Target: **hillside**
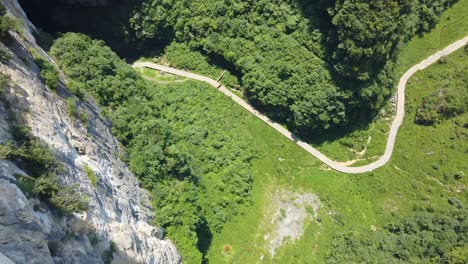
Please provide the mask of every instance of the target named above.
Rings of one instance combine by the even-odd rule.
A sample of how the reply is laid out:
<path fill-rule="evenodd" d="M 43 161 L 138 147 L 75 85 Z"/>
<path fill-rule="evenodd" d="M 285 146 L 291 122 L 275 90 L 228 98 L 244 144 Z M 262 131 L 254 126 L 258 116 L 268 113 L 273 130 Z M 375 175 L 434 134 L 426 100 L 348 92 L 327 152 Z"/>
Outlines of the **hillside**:
<path fill-rule="evenodd" d="M 468 0 L 406 1 L 261 1 L 84 0 L 24 1 L 2 0 L 5 10 L 0 13 L 1 60 L 0 189 L 0 262 L 27 263 L 247 263 L 463 263 L 467 261 L 467 131 L 468 122 L 467 45 L 440 59 L 430 66 L 413 74 L 406 83 L 404 114 L 391 157 L 384 165 L 365 173 L 347 174 L 331 169 L 298 145 L 312 146 L 331 159 L 352 167 L 368 164 L 382 157 L 397 104 L 394 95 L 398 79 L 410 68 L 468 34 L 466 18 Z M 146 68 L 131 68 L 135 59 L 173 67 L 189 73 L 184 77 Z M 190 71 L 209 77 L 216 87 L 191 79 Z M 265 119 L 278 122 L 276 131 Z M 231 93 L 247 102 L 232 101 Z M 291 136 L 289 130 L 300 136 L 305 142 Z M 26 225 L 32 223 L 29 241 Z"/>

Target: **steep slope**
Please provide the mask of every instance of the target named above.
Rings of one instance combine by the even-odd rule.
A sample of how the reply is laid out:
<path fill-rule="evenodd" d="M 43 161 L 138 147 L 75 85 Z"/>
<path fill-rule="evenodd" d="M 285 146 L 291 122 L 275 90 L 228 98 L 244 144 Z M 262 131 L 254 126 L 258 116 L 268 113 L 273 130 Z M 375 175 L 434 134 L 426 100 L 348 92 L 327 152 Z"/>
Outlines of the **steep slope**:
<path fill-rule="evenodd" d="M 46 206 L 38 206 L 38 199 L 28 199 L 15 183 L 15 174 L 27 174 L 10 161 L 0 159 L 0 262 L 8 264 L 10 260 L 17 263 L 103 263 L 102 254 L 113 252 L 113 263 L 180 263 L 181 259 L 171 241 L 163 240 L 163 229 L 149 225 L 152 216 L 148 194 L 140 188 L 137 180 L 122 161 L 117 158 L 120 152 L 117 142 L 111 133 L 108 121 L 99 116 L 99 109 L 90 103 L 84 103 L 78 106 L 89 117 L 87 122 L 73 120 L 67 112 L 67 105 L 64 99 L 71 96 L 64 84 L 67 80 L 62 74 L 60 84 L 56 92 L 52 91 L 45 86 L 40 76 L 40 71 L 33 61 L 33 53 L 53 63 L 52 59 L 37 45 L 32 33 L 35 29 L 27 18 L 16 0 L 2 1 L 10 14 L 18 18 L 26 27 L 23 36 L 14 33 L 6 48 L 12 56 L 11 61 L 0 66 L 0 73 L 11 76 L 11 85 L 5 89 L 4 96 L 10 104 L 13 111 L 22 113 L 33 134 L 49 146 L 64 168 L 63 172 L 59 176 L 59 181 L 66 185 L 78 184 L 78 191 L 89 198 L 89 209 L 83 213 L 60 217 Z M 0 108 L 0 144 L 9 141 L 12 137 L 8 128 L 6 106 L 2 104 Z M 84 168 L 89 168 L 98 179 L 96 186 L 90 182 Z"/>

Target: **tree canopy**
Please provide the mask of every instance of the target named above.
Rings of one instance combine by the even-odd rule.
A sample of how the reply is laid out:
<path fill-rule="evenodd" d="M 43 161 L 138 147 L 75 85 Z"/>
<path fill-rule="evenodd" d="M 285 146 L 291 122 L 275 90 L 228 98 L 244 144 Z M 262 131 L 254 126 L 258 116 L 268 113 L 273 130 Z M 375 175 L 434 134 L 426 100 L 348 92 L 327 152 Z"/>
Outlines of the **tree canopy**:
<path fill-rule="evenodd" d="M 222 57 L 229 66 L 235 67 L 241 74 L 242 87 L 249 100 L 271 116 L 285 122 L 292 128 L 302 131 L 322 130 L 345 124 L 357 112 L 366 112 L 379 109 L 389 96 L 394 84 L 394 59 L 401 44 L 413 36 L 434 26 L 438 17 L 454 0 L 428 1 L 424 0 L 402 1 L 398 0 L 384 1 L 353 0 L 317 1 L 295 1 L 263 0 L 259 1 L 215 0 L 204 1 L 147 0 L 135 9 L 130 20 L 130 27 L 138 39 L 159 39 L 167 42 L 171 40 L 188 45 L 190 49 L 200 51 L 208 57 Z"/>

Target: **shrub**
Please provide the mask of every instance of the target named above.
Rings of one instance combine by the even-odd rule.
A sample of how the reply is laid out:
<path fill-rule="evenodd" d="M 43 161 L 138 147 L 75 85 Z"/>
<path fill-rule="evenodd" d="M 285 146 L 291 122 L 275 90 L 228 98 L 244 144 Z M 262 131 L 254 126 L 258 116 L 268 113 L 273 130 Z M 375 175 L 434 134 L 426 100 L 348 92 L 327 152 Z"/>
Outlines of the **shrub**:
<path fill-rule="evenodd" d="M 16 147 L 13 152 L 11 152 L 8 158 L 13 160 L 24 170 L 30 173 L 30 175 L 37 178 L 49 171 L 54 171 L 59 169 L 59 165 L 52 153 L 45 144 L 36 138 L 30 138 L 32 139 L 18 141 L 21 147 Z"/>
<path fill-rule="evenodd" d="M 462 171 L 460 171 L 454 174 L 454 179 L 459 180 L 463 178 L 464 176 L 464 172 Z"/>
<path fill-rule="evenodd" d="M 9 76 L 4 74 L 0 74 L 0 98 L 2 98 L 2 94 L 10 84 L 11 80 Z"/>
<path fill-rule="evenodd" d="M 95 187 L 97 186 L 98 179 L 97 177 L 92 170 L 88 165 L 84 165 L 83 169 L 85 172 L 92 186 Z"/>
<path fill-rule="evenodd" d="M 76 98 L 72 97 L 70 97 L 66 99 L 67 109 L 69 115 L 73 122 L 75 120 L 77 113 L 77 102 Z"/>
<path fill-rule="evenodd" d="M 85 95 L 86 89 L 85 91 L 85 86 L 83 83 L 74 81 L 73 80 L 68 83 L 67 87 L 69 90 L 71 92 L 77 97 L 81 100 L 83 100 Z"/>
<path fill-rule="evenodd" d="M 103 252 L 102 257 L 103 262 L 106 264 L 111 264 L 113 259 L 113 254 L 116 252 L 117 248 L 115 242 L 112 241 L 112 239 L 109 243 L 109 249 Z"/>
<path fill-rule="evenodd" d="M 10 143 L 2 143 L 4 144 L 0 144 L 0 160 L 9 158 L 10 156 L 14 151 L 14 146 Z"/>
<path fill-rule="evenodd" d="M 29 176 L 18 174 L 14 174 L 16 181 L 15 183 L 18 187 L 28 198 L 33 197 L 35 197 L 37 194 L 34 189 L 35 179 L 35 178 Z"/>
<path fill-rule="evenodd" d="M 436 124 L 440 122 L 444 119 L 455 117 L 468 111 L 468 95 L 465 93 L 461 93 L 453 86 L 449 86 L 448 88 L 440 89 L 423 98 L 422 104 L 418 109 L 415 118 L 415 123 L 422 125 L 431 125 Z"/>
<path fill-rule="evenodd" d="M 448 201 L 449 204 L 457 208 L 458 209 L 462 209 L 464 206 L 462 202 L 458 199 L 453 197 L 450 197 Z"/>
<path fill-rule="evenodd" d="M 468 230 L 467 209 L 448 212 L 439 212 L 435 213 L 421 212 L 417 212 L 401 221 L 391 223 L 378 230 L 371 232 L 355 232 L 354 230 L 343 233 L 339 233 L 334 237 L 329 255 L 326 263 L 444 263 L 450 263 L 443 260 L 451 254 L 453 248 L 461 247 L 467 244 Z"/>
<path fill-rule="evenodd" d="M 3 15 L 0 19 L 0 38 L 2 38 L 6 37 L 9 30 L 15 31 L 18 35 L 22 36 L 24 32 L 23 26 L 20 20 L 17 19 L 8 15 Z"/>
<path fill-rule="evenodd" d="M 51 89 L 56 90 L 58 86 L 60 77 L 59 78 L 59 73 L 55 67 L 48 61 L 38 56 L 35 56 L 34 61 L 36 65 L 40 68 L 40 74 L 46 85 Z"/>
<path fill-rule="evenodd" d="M 449 62 L 449 58 L 447 56 L 443 56 L 439 59 L 438 63 L 441 64 L 445 64 Z"/>
<path fill-rule="evenodd" d="M 58 183 L 56 174 L 48 174 L 43 176 L 36 179 L 34 186 L 34 190 L 39 196 L 45 200 L 61 215 L 66 215 L 70 214 L 74 212 L 78 212 L 85 211 L 88 205 L 87 201 L 74 190 L 78 187 L 77 185 L 67 186 L 63 186 Z"/>
<path fill-rule="evenodd" d="M 74 190 L 80 186 L 76 185 L 70 186 L 60 186 L 59 191 L 55 195 L 50 198 L 49 203 L 57 210 L 60 215 L 68 215 L 72 213 L 86 211 L 88 208 L 88 203 L 87 199 Z"/>
<path fill-rule="evenodd" d="M 23 33 L 23 28 L 20 20 L 17 19 L 7 14 L 7 10 L 3 4 L 4 3 L 0 3 L 0 38 L 1 38 L 5 37 L 8 31 L 12 30 L 16 32 L 20 35 L 24 34 Z"/>
<path fill-rule="evenodd" d="M 16 147 L 13 143 L 4 144 L 0 145 L 0 156 L 13 160 L 21 168 L 29 173 L 32 177 L 21 175 L 16 175 L 16 183 L 23 192 L 32 197 L 37 196 L 46 202 L 60 214 L 60 215 L 83 211 L 87 209 L 87 201 L 75 191 L 76 186 L 64 186 L 59 183 L 54 172 L 59 171 L 61 168 L 52 153 L 43 142 L 31 135 L 29 128 L 22 126 L 16 126 L 13 130 L 13 134 L 20 147 Z"/>
<path fill-rule="evenodd" d="M 7 63 L 11 60 L 12 56 L 11 55 L 4 47 L 0 47 L 0 62 L 3 63 Z"/>

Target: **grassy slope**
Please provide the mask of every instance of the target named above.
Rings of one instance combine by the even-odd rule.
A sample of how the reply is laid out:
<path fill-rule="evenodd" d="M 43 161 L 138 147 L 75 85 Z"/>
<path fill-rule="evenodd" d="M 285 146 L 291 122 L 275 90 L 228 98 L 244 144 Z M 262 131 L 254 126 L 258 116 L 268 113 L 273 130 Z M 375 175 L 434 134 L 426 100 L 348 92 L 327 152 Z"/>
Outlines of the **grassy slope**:
<path fill-rule="evenodd" d="M 402 49 L 398 59 L 398 78 L 407 70 L 415 64 L 419 62 L 435 52 L 460 39 L 468 34 L 468 19 L 465 18 L 468 13 L 468 0 L 461 0 L 443 14 L 437 26 L 428 33 L 414 38 Z M 369 158 L 369 160 L 354 164 L 359 165 L 366 164 L 373 160 L 372 157 L 380 156 L 384 152 L 386 139 L 390 120 L 380 119 L 366 128 L 360 129 L 344 136 L 333 141 L 327 141 L 313 145 L 328 156 L 336 160 L 343 161 L 352 160 L 356 158 L 356 154 L 339 142 L 352 140 L 351 141 L 356 142 L 356 150 L 365 145 L 369 136 L 373 137 L 369 145 L 367 145 L 368 149 L 363 158 Z"/>
<path fill-rule="evenodd" d="M 269 193 L 279 187 L 290 188 L 314 192 L 320 196 L 325 205 L 321 212 L 322 224 L 310 223 L 303 239 L 282 249 L 271 263 L 322 263 L 324 258 L 328 253 L 328 246 L 334 233 L 341 230 L 351 229 L 355 230 L 368 229 L 374 224 L 378 229 L 390 221 L 404 216 L 411 212 L 413 206 L 430 206 L 436 208 L 446 207 L 448 196 L 463 196 L 452 192 L 455 185 L 450 176 L 448 182 L 444 182 L 443 178 L 444 171 L 449 175 L 458 170 L 468 170 L 462 161 L 467 159 L 466 151 L 466 142 L 461 139 L 447 143 L 447 136 L 454 128 L 453 122 L 449 121 L 435 128 L 418 126 L 413 123 L 415 107 L 409 106 L 412 112 L 408 113 L 397 140 L 395 155 L 390 164 L 372 173 L 361 175 L 346 175 L 319 169 L 322 165 L 299 148 L 251 116 L 248 126 L 257 143 L 256 147 L 266 153 L 263 157 L 255 160 L 255 204 L 250 208 L 246 208 L 244 213 L 226 226 L 221 234 L 215 234 L 208 258 L 211 263 L 255 263 L 265 254 L 265 262 L 270 262 L 268 256 L 263 248 L 263 234 L 259 231 L 263 216 L 263 208 L 268 207 Z M 410 42 L 401 54 L 399 61 L 401 72 L 423 59 L 435 51 L 455 41 L 468 33 L 467 21 L 462 19 L 468 11 L 468 0 L 462 0 L 444 14 L 439 25 L 431 32 Z M 360 136 L 366 140 L 368 135 L 373 135 L 366 154 L 370 157 L 378 154 L 383 149 L 386 129 L 385 122 L 373 124 L 371 132 L 363 131 Z M 436 89 L 434 85 L 416 87 L 411 81 L 407 90 L 408 104 L 420 104 L 421 93 L 427 94 Z M 427 71 L 438 71 L 447 66 L 435 65 L 428 70 L 417 75 L 428 74 Z M 335 211 L 339 217 L 328 217 L 326 211 Z M 230 245 L 232 249 L 229 253 L 223 252 L 224 245 Z M 347 151 L 341 145 L 329 151 Z M 440 166 L 439 170 L 432 169 L 435 164 Z M 278 161 L 279 157 L 286 159 L 283 163 Z M 467 197 L 457 197 L 465 202 Z M 435 152 L 428 157 L 426 152 Z M 344 225 L 337 223 L 340 218 Z M 450 65 L 457 68 L 461 65 Z M 422 144 L 425 149 L 419 149 Z M 432 141 L 425 140 L 433 137 Z M 446 147 L 451 147 L 449 152 Z"/>
<path fill-rule="evenodd" d="M 435 65 L 414 77 L 410 82 L 407 91 L 408 113 L 397 140 L 395 154 L 390 164 L 371 173 L 360 175 L 347 175 L 321 169 L 322 164 L 253 116 L 245 116 L 246 128 L 254 138 L 259 156 L 254 162 L 254 202 L 252 206 L 241 208 L 240 214 L 227 224 L 220 234 L 215 233 L 208 254 L 209 263 L 256 263 L 263 254 L 265 263 L 322 263 L 328 252 L 328 246 L 335 233 L 344 230 L 368 230 L 373 225 L 379 228 L 390 221 L 403 217 L 412 211 L 413 206 L 428 206 L 439 208 L 447 206 L 447 197 L 454 196 L 466 203 L 467 199 L 463 194 L 454 192 L 458 183 L 451 178 L 452 173 L 459 170 L 468 171 L 462 161 L 468 159 L 465 151 L 467 147 L 466 140 L 460 139 L 450 140 L 448 135 L 454 133 L 455 126 L 453 120 L 445 122 L 436 127 L 421 127 L 413 124 L 415 110 L 422 96 L 436 89 L 436 82 L 427 78 L 435 72 L 459 68 L 461 63 L 468 61 L 457 57 L 460 53 L 452 55 L 450 62 L 445 65 Z M 270 259 L 264 247 L 263 230 L 268 229 L 264 220 L 264 211 L 269 205 L 269 194 L 278 188 L 282 188 L 311 192 L 318 194 L 324 205 L 319 212 L 322 222 L 310 222 L 302 239 L 280 249 L 274 260 Z M 443 16 L 440 25 L 432 32 L 421 38 L 414 39 L 404 50 L 400 58 L 402 73 L 407 66 L 416 63 L 439 48 L 443 47 L 466 34 L 466 21 L 454 23 L 456 17 L 462 17 L 466 12 L 468 0 L 463 0 L 458 3 Z M 381 132 L 374 134 L 368 153 L 377 153 L 385 135 Z M 340 145 L 321 146 L 330 152 L 347 150 Z M 374 131 L 381 131 L 386 126 L 378 123 Z M 426 81 L 422 83 L 414 83 L 415 77 Z M 230 249 L 227 253 L 223 249 L 225 245 L 229 245 Z M 215 97 L 216 101 L 230 99 Z M 436 164 L 441 168 L 437 170 L 432 169 Z M 447 22 L 448 16 L 452 17 L 452 22 Z M 448 180 L 444 180 L 444 174 L 449 175 Z M 433 39 L 442 34 L 444 38 Z M 466 185 L 466 176 L 462 183 Z M 336 213 L 333 217 L 328 212 Z M 279 158 L 286 159 L 280 163 Z M 433 151 L 432 155 L 425 154 Z"/>

